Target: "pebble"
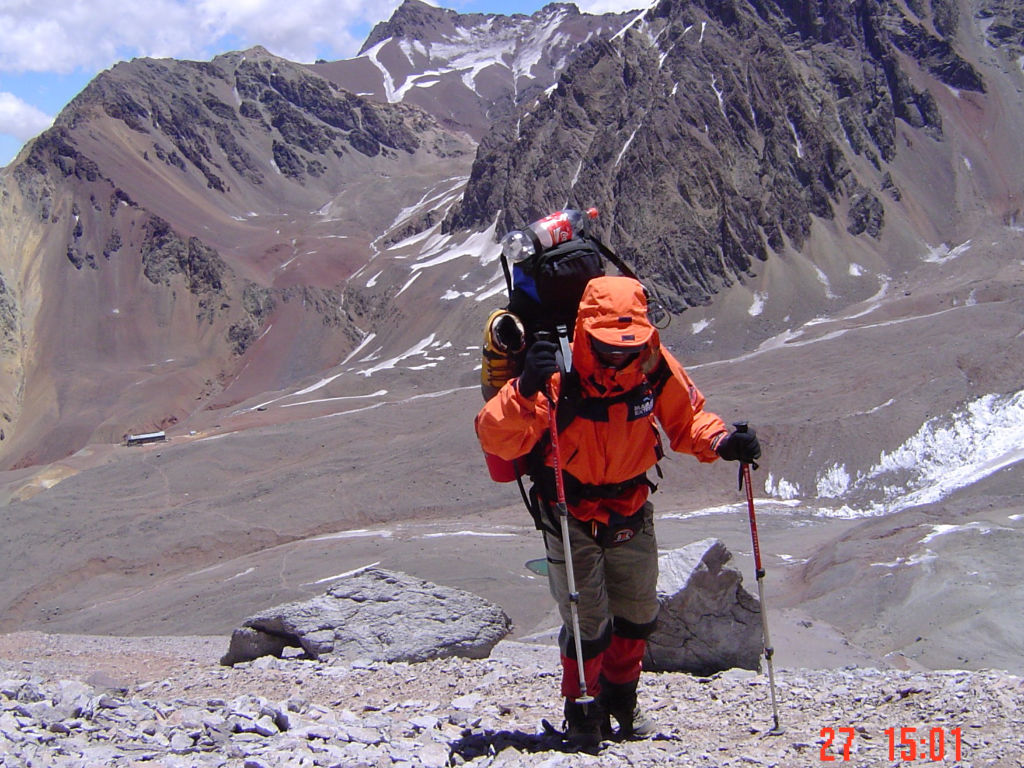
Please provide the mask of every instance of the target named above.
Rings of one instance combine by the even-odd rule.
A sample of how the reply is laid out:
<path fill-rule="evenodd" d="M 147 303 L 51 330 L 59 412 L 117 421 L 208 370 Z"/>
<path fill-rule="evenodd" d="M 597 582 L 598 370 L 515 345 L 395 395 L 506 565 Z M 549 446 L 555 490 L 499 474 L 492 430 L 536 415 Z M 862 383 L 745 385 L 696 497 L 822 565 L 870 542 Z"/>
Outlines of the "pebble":
<path fill-rule="evenodd" d="M 774 736 L 769 684 L 764 675 L 729 672 L 705 678 L 675 673 L 645 674 L 641 684 L 641 702 L 660 727 L 656 737 L 645 741 L 605 742 L 599 754 L 573 753 L 541 728 L 542 718 L 561 725 L 554 648 L 540 653 L 511 654 L 484 660 L 451 659 L 417 664 L 320 664 L 284 659 L 233 668 L 190 666 L 188 685 L 175 680 L 153 681 L 125 690 L 103 690 L 80 680 L 55 679 L 0 667 L 0 768 L 86 768 L 90 766 L 173 768 L 303 768 L 332 767 L 443 768 L 450 765 L 483 768 L 564 768 L 611 765 L 644 768 L 657 766 L 786 767 L 830 763 L 860 766 L 895 766 L 905 764 L 888 758 L 893 730 L 898 758 L 900 729 L 909 728 L 935 751 L 933 764 L 967 767 L 1021 768 L 1024 716 L 1024 679 L 998 670 L 914 672 L 857 668 L 834 670 L 776 670 L 779 717 L 785 733 Z M 953 760 L 957 742 L 962 760 Z"/>

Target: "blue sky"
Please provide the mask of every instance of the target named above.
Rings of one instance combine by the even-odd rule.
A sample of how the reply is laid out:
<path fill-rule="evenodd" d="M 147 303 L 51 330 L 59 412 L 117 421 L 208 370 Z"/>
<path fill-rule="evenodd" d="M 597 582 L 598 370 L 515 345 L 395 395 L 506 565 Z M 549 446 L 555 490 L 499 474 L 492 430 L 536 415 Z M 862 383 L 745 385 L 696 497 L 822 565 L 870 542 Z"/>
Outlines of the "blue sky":
<path fill-rule="evenodd" d="M 0 167 L 10 163 L 26 142 L 50 126 L 57 113 L 100 72 L 123 60 L 145 56 L 207 60 L 219 54 L 260 44 L 276 54 L 296 61 L 311 62 L 318 58 L 335 59 L 353 57 L 375 23 L 388 19 L 401 0 L 294 0 L 289 4 L 274 0 L 83 0 L 60 2 L 47 0 L 0 0 Z M 426 0 L 463 13 L 532 13 L 547 4 L 546 0 Z M 623 11 L 650 5 L 651 0 L 576 0 L 580 10 L 591 12 Z"/>

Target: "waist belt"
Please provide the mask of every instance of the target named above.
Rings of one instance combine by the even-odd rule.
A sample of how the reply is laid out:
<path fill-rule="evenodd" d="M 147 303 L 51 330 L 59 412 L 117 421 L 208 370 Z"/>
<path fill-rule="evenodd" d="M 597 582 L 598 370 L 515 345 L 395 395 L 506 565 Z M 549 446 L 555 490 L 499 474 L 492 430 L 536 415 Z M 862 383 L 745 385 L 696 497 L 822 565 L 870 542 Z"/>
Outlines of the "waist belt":
<path fill-rule="evenodd" d="M 645 472 L 623 481 L 615 483 L 597 484 L 583 483 L 569 473 L 563 470 L 562 475 L 567 504 L 576 504 L 584 500 L 611 499 L 618 498 L 640 485 L 647 485 L 652 491 L 656 489 L 656 485 L 649 480 Z M 553 468 L 545 466 L 539 481 L 542 494 L 545 499 L 552 500 L 557 497 L 554 472 Z"/>

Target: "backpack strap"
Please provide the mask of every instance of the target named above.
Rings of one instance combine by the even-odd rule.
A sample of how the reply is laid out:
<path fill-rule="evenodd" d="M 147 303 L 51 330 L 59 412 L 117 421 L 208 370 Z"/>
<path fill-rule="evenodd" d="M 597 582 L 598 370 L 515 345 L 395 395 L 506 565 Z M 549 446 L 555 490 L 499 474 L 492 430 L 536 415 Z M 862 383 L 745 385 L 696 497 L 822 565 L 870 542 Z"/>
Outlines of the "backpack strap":
<path fill-rule="evenodd" d="M 623 275 L 634 279 L 643 284 L 633 269 L 620 257 L 599 240 L 589 235 L 584 235 L 583 238 L 592 245 L 603 257 L 614 265 Z M 645 284 L 645 292 L 648 296 L 648 314 L 656 328 L 662 328 L 667 327 L 672 317 L 656 297 L 652 297 Z"/>
<path fill-rule="evenodd" d="M 577 504 L 584 500 L 614 499 L 639 485 L 646 485 L 652 490 L 656 490 L 657 486 L 649 480 L 646 473 L 641 473 L 629 479 L 616 483 L 595 484 L 583 483 L 568 472 L 563 470 L 563 480 L 567 504 Z M 540 495 L 541 499 L 551 499 L 555 497 L 555 477 L 553 468 L 545 465 L 542 472 L 536 479 L 532 496 Z M 537 527 L 542 530 L 541 525 Z"/>
<path fill-rule="evenodd" d="M 500 259 L 502 268 L 506 282 L 507 290 L 507 295 L 511 296 L 513 288 L 512 276 L 508 261 L 503 251 L 500 254 Z"/>
<path fill-rule="evenodd" d="M 602 256 L 614 265 L 624 276 L 629 277 L 640 282 L 634 270 L 630 267 L 615 253 L 602 242 L 593 236 L 588 235 L 584 235 L 583 238 L 594 246 Z"/>
<path fill-rule="evenodd" d="M 583 395 L 578 371 L 571 370 L 563 376 L 558 407 L 557 427 L 561 433 L 578 415 L 593 421 L 607 421 L 609 409 L 613 404 L 626 403 L 630 405 L 630 419 L 638 419 L 652 412 L 654 402 L 661 394 L 665 386 L 672 376 L 671 371 L 663 356 L 658 354 L 658 361 L 652 370 L 647 374 L 644 382 L 627 391 L 611 397 L 587 397 Z"/>
<path fill-rule="evenodd" d="M 659 397 L 665 386 L 672 377 L 672 373 L 664 357 L 660 352 L 657 353 L 658 359 L 652 370 L 647 375 L 647 381 L 655 397 Z"/>
<path fill-rule="evenodd" d="M 607 421 L 610 405 L 623 402 L 630 405 L 630 419 L 643 418 L 652 412 L 655 401 L 671 376 L 671 371 L 660 353 L 658 362 L 642 384 L 624 393 L 611 397 L 583 397 L 578 371 L 571 370 L 563 374 L 557 413 L 557 429 L 562 433 L 577 416 L 594 421 Z M 527 502 L 527 495 L 520 478 L 521 492 L 539 530 L 547 530 L 542 512 L 543 504 L 537 504 L 538 485 L 543 493 L 547 493 L 554 488 L 553 470 L 544 463 L 543 458 L 550 442 L 550 436 L 546 434 L 533 449 L 527 459 L 528 473 L 534 484 Z M 608 498 L 616 496 L 636 484 L 646 484 L 654 492 L 658 487 L 643 473 L 622 483 L 598 485 L 583 484 L 567 472 L 562 471 L 569 502 L 574 503 L 587 498 Z M 656 452 L 659 461 L 664 456 L 657 428 L 653 428 L 657 445 Z M 659 478 L 664 477 L 659 463 L 654 467 Z"/>

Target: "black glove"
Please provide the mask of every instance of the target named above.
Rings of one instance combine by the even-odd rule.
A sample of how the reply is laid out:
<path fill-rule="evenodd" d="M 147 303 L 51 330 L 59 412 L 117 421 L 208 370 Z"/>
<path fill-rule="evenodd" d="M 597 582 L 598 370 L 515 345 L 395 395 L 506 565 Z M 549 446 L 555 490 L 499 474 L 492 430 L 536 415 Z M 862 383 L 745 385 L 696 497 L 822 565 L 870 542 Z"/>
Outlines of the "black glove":
<path fill-rule="evenodd" d="M 554 342 L 544 341 L 536 341 L 527 352 L 523 370 L 519 377 L 517 386 L 520 394 L 524 397 L 530 398 L 544 387 L 551 375 L 559 370 L 557 359 L 558 346 Z"/>
<path fill-rule="evenodd" d="M 746 463 L 754 463 L 761 455 L 761 449 L 754 428 L 747 427 L 745 431 L 735 431 L 720 440 L 716 447 L 716 451 L 722 459 L 730 461 L 740 461 Z"/>

